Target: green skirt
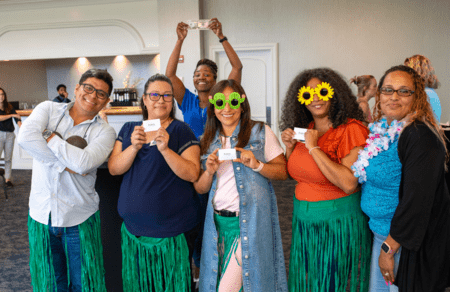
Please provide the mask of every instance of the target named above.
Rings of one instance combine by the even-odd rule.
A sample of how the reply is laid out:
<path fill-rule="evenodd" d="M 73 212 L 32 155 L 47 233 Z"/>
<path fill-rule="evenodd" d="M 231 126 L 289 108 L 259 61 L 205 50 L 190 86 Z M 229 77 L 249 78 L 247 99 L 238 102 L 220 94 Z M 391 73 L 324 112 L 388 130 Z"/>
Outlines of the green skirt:
<path fill-rule="evenodd" d="M 218 274 L 217 289 L 220 283 L 220 280 L 226 270 L 229 263 L 233 260 L 237 260 L 234 255 L 237 249 L 239 244 L 240 234 L 240 230 L 239 217 L 224 217 L 214 213 L 214 219 L 216 227 L 218 234 L 218 243 L 219 265 L 219 272 Z M 239 291 L 243 291 L 242 287 Z"/>
<path fill-rule="evenodd" d="M 327 291 L 333 276 L 335 284 L 335 291 L 346 291 L 346 287 L 350 284 L 350 291 L 367 291 L 369 282 L 372 235 L 368 227 L 368 220 L 361 210 L 360 203 L 361 192 L 357 192 L 351 195 L 334 200 L 314 202 L 300 201 L 294 197 L 294 205 L 289 273 L 289 291 Z M 332 264 L 335 271 L 333 275 L 330 273 Z"/>
<path fill-rule="evenodd" d="M 123 290 L 126 292 L 135 292 L 139 291 L 148 292 L 154 291 L 177 292 L 181 292 L 190 291 L 191 279 L 191 275 L 189 259 L 189 251 L 184 234 L 180 234 L 174 237 L 165 238 L 137 237 L 130 233 L 123 224 L 121 229 L 122 237 L 122 266 Z"/>
<path fill-rule="evenodd" d="M 104 275 L 103 256 L 101 240 L 100 219 L 100 214 L 98 210 L 96 213 L 78 226 L 80 239 L 82 288 L 83 292 L 96 291 L 106 291 L 105 280 Z M 28 226 L 30 250 L 30 261 L 29 259 L 31 279 L 33 290 L 38 292 L 53 291 L 56 289 L 56 282 L 53 265 L 52 256 L 50 245 L 50 237 L 48 225 L 42 224 L 34 220 L 28 215 Z M 69 263 L 67 260 L 68 282 L 70 284 L 69 269 Z M 67 247 L 65 247 L 66 257 L 67 259 Z"/>

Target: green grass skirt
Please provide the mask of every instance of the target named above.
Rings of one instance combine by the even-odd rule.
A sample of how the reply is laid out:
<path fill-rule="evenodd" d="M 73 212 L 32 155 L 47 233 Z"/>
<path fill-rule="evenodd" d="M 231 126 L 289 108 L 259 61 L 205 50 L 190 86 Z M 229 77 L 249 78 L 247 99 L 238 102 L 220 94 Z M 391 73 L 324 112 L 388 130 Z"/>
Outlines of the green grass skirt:
<path fill-rule="evenodd" d="M 98 210 L 96 213 L 78 226 L 80 239 L 81 261 L 81 269 L 82 291 L 85 292 L 93 291 L 100 292 L 106 291 L 104 272 L 100 225 L 100 215 Z M 48 225 L 42 224 L 34 220 L 28 215 L 28 226 L 30 250 L 30 261 L 29 259 L 31 279 L 33 291 L 38 292 L 54 291 L 56 288 L 56 282 L 50 245 L 50 237 Z M 69 263 L 67 260 L 68 284 L 70 284 L 69 269 Z M 65 246 L 66 257 L 67 259 L 67 246 Z"/>
<path fill-rule="evenodd" d="M 218 241 L 219 263 L 219 269 L 217 285 L 218 287 L 220 283 L 220 280 L 227 268 L 227 267 L 231 260 L 237 260 L 234 255 L 237 249 L 239 242 L 240 236 L 240 232 L 239 217 L 224 217 L 214 213 L 214 219 L 216 227 L 218 234 Z M 244 291 L 242 287 L 240 291 Z"/>
<path fill-rule="evenodd" d="M 122 239 L 122 266 L 123 290 L 126 292 L 149 292 L 153 291 L 178 292 L 190 291 L 191 279 L 191 275 L 189 259 L 189 251 L 184 234 L 181 234 L 174 237 L 165 238 L 137 237 L 130 233 L 123 224 L 121 229 Z"/>
<path fill-rule="evenodd" d="M 368 227 L 368 219 L 362 212 L 360 206 L 361 193 L 357 192 L 351 195 L 334 200 L 314 202 L 299 201 L 294 196 L 294 205 L 289 273 L 289 291 L 294 292 L 313 291 L 328 291 L 331 277 L 334 276 L 336 291 L 345 291 L 348 284 L 350 291 L 367 291 L 369 282 L 372 235 Z M 329 272 L 333 262 L 336 266 L 334 275 Z"/>

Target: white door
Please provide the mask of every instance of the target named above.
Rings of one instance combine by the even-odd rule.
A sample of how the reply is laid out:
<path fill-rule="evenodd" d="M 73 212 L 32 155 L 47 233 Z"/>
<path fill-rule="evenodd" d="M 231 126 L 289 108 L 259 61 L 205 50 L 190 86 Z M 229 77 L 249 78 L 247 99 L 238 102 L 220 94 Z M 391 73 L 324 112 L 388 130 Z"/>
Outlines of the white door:
<path fill-rule="evenodd" d="M 265 122 L 269 125 L 277 136 L 279 136 L 278 125 L 278 64 L 278 44 L 275 43 L 271 44 L 239 45 L 233 46 L 243 65 L 242 80 L 242 86 L 247 94 L 251 109 L 252 115 L 252 119 Z M 227 79 L 231 70 L 231 65 L 222 46 L 211 46 L 210 51 L 211 59 L 217 63 L 218 67 L 218 80 Z"/>

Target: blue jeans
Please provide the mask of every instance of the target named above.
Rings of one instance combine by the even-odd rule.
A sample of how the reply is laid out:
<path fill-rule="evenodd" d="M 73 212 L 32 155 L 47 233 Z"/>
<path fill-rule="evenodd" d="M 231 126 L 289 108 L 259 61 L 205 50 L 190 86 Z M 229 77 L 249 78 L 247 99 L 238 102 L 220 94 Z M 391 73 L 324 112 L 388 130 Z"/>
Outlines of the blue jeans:
<path fill-rule="evenodd" d="M 384 292 L 382 291 L 391 292 L 398 292 L 398 287 L 395 285 L 387 285 L 380 270 L 378 262 L 380 254 L 381 248 L 382 243 L 386 240 L 387 236 L 384 236 L 374 233 L 372 252 L 371 264 L 370 271 L 370 276 L 369 291 Z M 401 247 L 398 252 L 394 256 L 394 262 L 395 260 L 394 269 L 394 273 L 396 276 L 399 263 Z"/>
<path fill-rule="evenodd" d="M 68 227 L 51 227 L 51 217 L 48 222 L 50 238 L 51 250 L 56 281 L 57 291 L 82 291 L 81 276 L 81 266 L 80 243 L 79 231 L 78 226 Z M 69 268 L 69 273 L 70 281 L 68 278 L 68 273 L 67 268 Z"/>

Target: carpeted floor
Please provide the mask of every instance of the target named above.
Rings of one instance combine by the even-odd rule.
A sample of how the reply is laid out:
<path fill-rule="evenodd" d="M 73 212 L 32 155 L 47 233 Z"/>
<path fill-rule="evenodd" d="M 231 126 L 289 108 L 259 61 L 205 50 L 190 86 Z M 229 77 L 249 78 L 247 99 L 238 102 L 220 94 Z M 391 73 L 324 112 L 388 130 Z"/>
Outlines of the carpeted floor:
<path fill-rule="evenodd" d="M 32 291 L 30 280 L 30 275 L 28 263 L 29 257 L 29 251 L 27 225 L 28 211 L 28 199 L 30 190 L 31 178 L 31 170 L 13 170 L 12 178 L 13 178 L 14 187 L 7 190 L 9 200 L 5 200 L 2 182 L 0 182 L 0 279 L 0 292 L 21 291 L 21 292 Z"/>
<path fill-rule="evenodd" d="M 0 181 L 0 292 L 25 292 L 32 291 L 28 264 L 29 256 L 27 225 L 28 209 L 28 200 L 31 182 L 31 170 L 13 170 L 13 176 L 14 188 L 7 190 L 9 199 L 6 201 L 2 186 Z M 290 251 L 292 213 L 293 207 L 292 203 L 295 185 L 295 181 L 291 180 L 285 181 L 274 181 L 273 183 L 277 197 L 280 225 L 282 234 L 283 246 L 286 262 L 288 268 Z M 450 287 L 445 291 L 450 292 Z"/>
<path fill-rule="evenodd" d="M 13 176 L 14 188 L 7 190 L 9 200 L 5 200 L 3 189 L 0 186 L 0 292 L 23 292 L 32 291 L 30 279 L 30 275 L 28 263 L 29 257 L 29 252 L 27 226 L 28 207 L 28 203 L 31 181 L 31 170 L 13 170 Z M 291 235 L 292 207 L 292 201 L 295 182 L 290 180 L 281 182 L 274 182 L 274 187 L 277 195 L 281 230 L 283 239 L 283 244 L 286 260 L 288 266 Z"/>

